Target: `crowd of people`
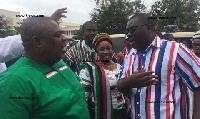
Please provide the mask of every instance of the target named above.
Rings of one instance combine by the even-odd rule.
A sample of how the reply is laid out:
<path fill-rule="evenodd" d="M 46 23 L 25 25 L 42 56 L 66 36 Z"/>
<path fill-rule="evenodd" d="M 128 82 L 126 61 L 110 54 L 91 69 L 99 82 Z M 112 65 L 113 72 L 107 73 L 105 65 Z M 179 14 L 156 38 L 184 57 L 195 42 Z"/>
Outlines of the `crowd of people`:
<path fill-rule="evenodd" d="M 66 50 L 66 37 L 63 36 L 58 22 L 61 17 L 67 17 L 62 13 L 67 13 L 66 8 L 62 8 L 54 12 L 51 17 L 30 17 L 24 20 L 21 26 L 19 35 L 0 38 L 0 119 L 25 119 L 29 118 L 34 119 L 151 119 L 200 119 L 200 112 L 198 108 L 200 104 L 200 33 L 193 36 L 192 43 L 193 49 L 189 49 L 184 44 L 175 42 L 172 37 L 166 35 L 162 37 L 159 31 L 155 31 L 153 19 L 149 19 L 151 16 L 145 13 L 136 14 L 130 18 L 126 26 L 127 32 L 124 43 L 126 44 L 122 54 L 118 54 L 113 51 L 114 44 L 111 37 L 106 33 L 98 33 L 97 23 L 90 21 L 85 22 L 82 27 L 84 39 L 83 39 L 70 48 Z M 17 57 L 21 57 L 12 66 L 6 69 L 5 62 Z M 0 20 L 0 29 L 3 23 Z M 118 58 L 123 56 L 123 59 Z"/>

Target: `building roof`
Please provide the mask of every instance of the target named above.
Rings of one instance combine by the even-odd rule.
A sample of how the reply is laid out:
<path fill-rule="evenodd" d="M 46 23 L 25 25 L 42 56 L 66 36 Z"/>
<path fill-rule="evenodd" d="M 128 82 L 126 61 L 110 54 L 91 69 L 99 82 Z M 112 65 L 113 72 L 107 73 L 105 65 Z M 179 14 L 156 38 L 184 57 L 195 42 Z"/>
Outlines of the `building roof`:
<path fill-rule="evenodd" d="M 78 26 L 81 27 L 79 26 L 83 24 L 72 23 L 70 22 L 65 22 L 63 20 L 60 24 L 62 27 L 62 25 L 65 26 Z"/>
<path fill-rule="evenodd" d="M 61 22 L 59 26 L 60 26 L 61 29 L 65 31 L 78 30 L 80 29 L 81 24 L 79 24 L 68 22 Z"/>

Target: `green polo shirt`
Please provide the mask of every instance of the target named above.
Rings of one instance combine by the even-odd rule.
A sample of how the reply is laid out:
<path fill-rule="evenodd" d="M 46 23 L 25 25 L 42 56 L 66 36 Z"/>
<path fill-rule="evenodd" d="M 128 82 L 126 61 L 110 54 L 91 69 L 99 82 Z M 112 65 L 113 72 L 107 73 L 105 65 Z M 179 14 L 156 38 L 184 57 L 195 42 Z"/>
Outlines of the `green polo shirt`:
<path fill-rule="evenodd" d="M 35 119 L 89 119 L 89 115 L 86 102 L 85 101 L 84 88 L 79 82 L 78 78 L 65 63 L 61 60 L 57 63 L 51 66 L 49 65 L 43 65 L 36 62 L 25 57 L 21 57 L 18 61 L 4 72 L 0 74 L 0 119 L 30 119 L 28 118 Z"/>

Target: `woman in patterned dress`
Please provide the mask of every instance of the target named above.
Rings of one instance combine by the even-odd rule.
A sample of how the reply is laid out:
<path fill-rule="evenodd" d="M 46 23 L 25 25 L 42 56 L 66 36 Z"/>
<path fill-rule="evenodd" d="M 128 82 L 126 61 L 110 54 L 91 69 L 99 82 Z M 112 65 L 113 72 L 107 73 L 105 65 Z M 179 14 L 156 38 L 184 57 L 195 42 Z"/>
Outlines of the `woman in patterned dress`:
<path fill-rule="evenodd" d="M 113 44 L 112 40 L 108 34 L 104 33 L 101 33 L 96 35 L 92 42 L 95 50 L 96 50 L 98 57 L 98 59 L 92 62 L 87 62 L 82 65 L 81 68 L 79 75 L 81 84 L 85 87 L 85 92 L 86 100 L 88 104 L 88 108 L 90 113 L 90 118 L 93 119 L 124 119 L 122 118 L 126 116 L 122 114 L 122 110 L 124 106 L 125 102 L 124 96 L 118 91 L 116 86 L 118 78 L 121 68 L 120 64 L 116 63 L 111 60 L 112 58 L 113 48 Z"/>

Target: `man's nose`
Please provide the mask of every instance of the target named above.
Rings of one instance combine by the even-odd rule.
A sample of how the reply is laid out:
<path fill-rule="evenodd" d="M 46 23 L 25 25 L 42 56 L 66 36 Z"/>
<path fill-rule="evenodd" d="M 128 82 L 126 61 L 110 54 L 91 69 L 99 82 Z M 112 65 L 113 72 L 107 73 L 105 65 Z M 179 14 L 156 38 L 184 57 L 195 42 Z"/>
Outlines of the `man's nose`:
<path fill-rule="evenodd" d="M 63 34 L 61 37 L 62 42 L 66 42 L 67 40 L 67 39 Z"/>
<path fill-rule="evenodd" d="M 105 53 L 105 54 L 109 52 L 109 51 L 105 49 L 103 53 Z"/>
<path fill-rule="evenodd" d="M 91 30 L 90 34 L 97 34 L 97 31 L 95 30 Z"/>

